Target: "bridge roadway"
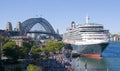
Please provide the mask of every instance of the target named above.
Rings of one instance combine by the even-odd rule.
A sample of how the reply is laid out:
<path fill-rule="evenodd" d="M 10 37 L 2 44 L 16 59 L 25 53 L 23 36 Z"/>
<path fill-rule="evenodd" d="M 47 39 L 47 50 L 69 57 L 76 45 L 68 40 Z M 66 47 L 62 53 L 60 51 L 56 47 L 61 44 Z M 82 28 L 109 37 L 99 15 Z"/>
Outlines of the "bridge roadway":
<path fill-rule="evenodd" d="M 30 31 L 26 33 L 32 33 L 43 34 L 54 35 L 59 35 L 57 34 L 56 34 L 44 31 Z"/>
<path fill-rule="evenodd" d="M 34 33 L 41 34 L 45 34 L 53 36 L 58 39 L 61 39 L 62 41 L 62 37 L 60 35 L 56 33 L 52 33 L 44 31 L 30 31 L 26 33 Z"/>

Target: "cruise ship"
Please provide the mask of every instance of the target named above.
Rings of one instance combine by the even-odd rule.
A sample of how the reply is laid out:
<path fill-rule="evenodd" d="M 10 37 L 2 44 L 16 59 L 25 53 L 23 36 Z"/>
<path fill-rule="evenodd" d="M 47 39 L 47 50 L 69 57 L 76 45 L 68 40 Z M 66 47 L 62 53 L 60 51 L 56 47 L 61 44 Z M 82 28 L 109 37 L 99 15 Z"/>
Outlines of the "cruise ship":
<path fill-rule="evenodd" d="M 63 42 L 70 45 L 71 48 L 72 46 L 72 53 L 75 53 L 87 56 L 91 56 L 96 55 L 101 56 L 101 54 L 107 46 L 109 43 L 109 30 L 105 30 L 102 24 L 90 23 L 89 22 L 89 18 L 87 15 L 85 24 L 80 24 L 76 25 L 75 22 L 72 22 L 70 27 L 66 29 L 66 31 L 63 35 Z"/>

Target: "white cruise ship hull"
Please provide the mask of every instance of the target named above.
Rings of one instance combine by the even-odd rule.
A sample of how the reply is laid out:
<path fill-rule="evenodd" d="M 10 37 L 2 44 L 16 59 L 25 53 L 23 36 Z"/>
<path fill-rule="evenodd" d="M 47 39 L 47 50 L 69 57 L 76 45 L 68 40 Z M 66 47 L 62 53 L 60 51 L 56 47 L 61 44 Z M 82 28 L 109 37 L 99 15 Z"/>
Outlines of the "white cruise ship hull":
<path fill-rule="evenodd" d="M 85 42 L 81 41 L 81 42 L 76 41 L 72 42 L 65 42 L 70 45 L 69 46 L 72 50 L 73 53 L 82 54 L 97 54 L 101 55 L 101 54 L 107 46 L 108 45 L 108 41 L 97 41 L 93 40 L 95 41 L 89 41 Z"/>

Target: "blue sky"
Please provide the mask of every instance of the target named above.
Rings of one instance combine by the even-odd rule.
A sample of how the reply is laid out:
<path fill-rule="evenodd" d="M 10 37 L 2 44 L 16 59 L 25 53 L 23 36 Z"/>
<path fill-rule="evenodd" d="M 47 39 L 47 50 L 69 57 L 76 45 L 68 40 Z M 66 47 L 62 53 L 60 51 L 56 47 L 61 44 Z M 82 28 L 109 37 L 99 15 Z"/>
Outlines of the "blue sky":
<path fill-rule="evenodd" d="M 19 21 L 22 22 L 30 18 L 34 18 L 42 16 L 44 18 L 48 21 L 49 21 L 51 25 L 52 25 L 55 30 L 58 29 L 59 29 L 60 33 L 61 33 L 65 32 L 66 28 L 70 25 L 71 21 L 75 21 L 77 25 L 78 24 L 81 24 L 85 23 L 85 17 L 87 13 L 90 17 L 90 22 L 99 23 L 99 24 L 103 24 L 106 29 L 109 29 L 111 33 L 116 33 L 120 32 L 120 0 L 0 0 L 0 29 L 5 29 L 6 25 L 6 24 L 9 20 L 12 24 L 14 28 L 15 27 L 17 22 Z M 37 15 L 39 16 L 36 16 Z"/>

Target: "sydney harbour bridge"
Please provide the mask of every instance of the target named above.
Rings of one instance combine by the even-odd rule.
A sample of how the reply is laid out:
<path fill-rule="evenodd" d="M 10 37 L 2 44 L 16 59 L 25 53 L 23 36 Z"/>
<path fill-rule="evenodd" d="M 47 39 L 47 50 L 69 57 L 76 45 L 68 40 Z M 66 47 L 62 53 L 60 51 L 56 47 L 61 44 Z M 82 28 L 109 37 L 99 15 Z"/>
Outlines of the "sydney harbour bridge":
<path fill-rule="evenodd" d="M 60 40 L 61 38 L 59 34 L 55 32 L 55 31 L 49 22 L 45 19 L 40 17 L 41 18 L 32 18 L 28 19 L 23 22 L 22 23 L 18 22 L 15 29 L 14 30 L 14 31 L 18 32 L 20 36 L 27 36 L 28 32 L 30 34 L 34 34 L 32 33 L 37 34 L 44 34 L 54 37 L 54 39 L 56 39 Z M 40 24 L 45 30 L 35 31 L 29 31 L 33 28 L 32 27 L 36 25 L 36 24 Z M 10 21 L 7 25 L 8 28 L 6 28 L 9 32 L 10 30 L 11 32 L 12 28 Z M 40 27 L 40 29 L 41 29 L 41 28 Z"/>

